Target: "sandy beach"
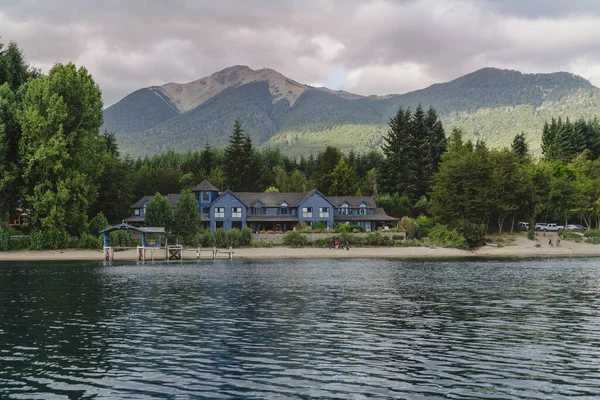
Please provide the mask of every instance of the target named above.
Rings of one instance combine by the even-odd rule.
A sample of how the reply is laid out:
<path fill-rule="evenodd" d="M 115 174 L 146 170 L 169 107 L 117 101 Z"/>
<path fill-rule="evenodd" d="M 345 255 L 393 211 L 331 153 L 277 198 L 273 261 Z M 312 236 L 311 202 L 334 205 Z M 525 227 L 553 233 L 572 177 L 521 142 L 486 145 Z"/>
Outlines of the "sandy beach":
<path fill-rule="evenodd" d="M 516 237 L 513 243 L 500 247 L 489 245 L 484 246 L 474 251 L 469 251 L 445 248 L 413 247 L 359 247 L 348 250 L 334 249 L 277 247 L 267 248 L 246 248 L 234 249 L 234 258 L 249 259 L 311 258 L 439 258 L 494 257 L 600 257 L 600 245 L 596 245 L 563 241 L 560 247 L 548 247 L 547 242 L 548 237 L 539 237 L 534 242 L 524 237 Z M 31 251 L 18 251 L 0 252 L 0 261 L 31 260 L 102 260 L 102 250 L 88 250 L 68 249 L 66 250 Z M 136 249 L 115 252 L 115 260 L 136 260 Z M 184 259 L 196 259 L 196 249 L 190 249 L 184 252 Z M 155 260 L 165 259 L 165 251 L 156 250 Z M 228 254 L 219 254 L 217 258 L 228 258 Z M 202 258 L 212 258 L 209 254 L 203 253 Z"/>

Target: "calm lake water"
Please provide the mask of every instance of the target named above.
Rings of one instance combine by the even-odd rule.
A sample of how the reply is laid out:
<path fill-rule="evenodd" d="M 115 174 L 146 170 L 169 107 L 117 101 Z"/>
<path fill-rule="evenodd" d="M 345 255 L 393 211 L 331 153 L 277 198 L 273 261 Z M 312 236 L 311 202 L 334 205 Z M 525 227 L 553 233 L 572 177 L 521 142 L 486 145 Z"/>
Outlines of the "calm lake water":
<path fill-rule="evenodd" d="M 0 263 L 0 397 L 17 399 L 140 398 L 324 398 L 497 399 L 598 398 L 600 394 L 600 259 L 554 259 L 509 261 L 287 260 L 258 261 L 222 260 L 193 263 L 115 263 L 106 267 L 100 262 Z"/>

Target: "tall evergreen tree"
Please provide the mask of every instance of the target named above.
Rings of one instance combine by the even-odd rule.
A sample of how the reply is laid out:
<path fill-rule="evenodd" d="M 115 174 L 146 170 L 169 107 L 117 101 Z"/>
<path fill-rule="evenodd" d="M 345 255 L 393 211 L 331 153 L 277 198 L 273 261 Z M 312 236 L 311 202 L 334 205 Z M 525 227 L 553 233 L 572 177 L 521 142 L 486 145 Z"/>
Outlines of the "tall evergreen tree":
<path fill-rule="evenodd" d="M 199 212 L 197 200 L 190 190 L 188 189 L 182 192 L 180 198 L 175 207 L 173 225 L 173 231 L 177 236 L 179 241 L 184 244 L 192 244 L 195 236 L 200 230 L 201 216 Z"/>
<path fill-rule="evenodd" d="M 243 190 L 245 186 L 246 170 L 250 161 L 246 153 L 246 140 L 239 120 L 236 120 L 234 124 L 234 129 L 229 141 L 229 144 L 225 150 L 225 162 L 224 167 L 225 181 L 227 186 L 230 190 L 237 191 Z"/>

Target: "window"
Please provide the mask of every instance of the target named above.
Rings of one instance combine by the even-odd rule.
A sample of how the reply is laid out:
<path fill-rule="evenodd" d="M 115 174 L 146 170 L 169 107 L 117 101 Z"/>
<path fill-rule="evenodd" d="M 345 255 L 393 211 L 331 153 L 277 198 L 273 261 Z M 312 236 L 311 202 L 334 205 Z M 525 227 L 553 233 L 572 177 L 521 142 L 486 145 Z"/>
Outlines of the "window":
<path fill-rule="evenodd" d="M 365 204 L 361 204 L 359 210 L 359 214 L 362 215 L 366 215 L 367 213 L 367 209 Z"/>
<path fill-rule="evenodd" d="M 210 201 L 210 193 L 205 191 L 206 192 L 202 192 L 202 201 L 204 202 L 206 202 Z"/>
<path fill-rule="evenodd" d="M 280 214 L 283 215 L 289 215 L 290 213 L 290 211 L 288 207 L 286 206 L 282 206 L 280 210 Z"/>
<path fill-rule="evenodd" d="M 329 208 L 327 207 L 320 207 L 319 210 L 319 217 L 322 218 L 328 218 L 329 216 Z"/>
<path fill-rule="evenodd" d="M 302 217 L 305 218 L 312 218 L 312 207 L 303 207 L 302 210 Z"/>
<path fill-rule="evenodd" d="M 225 216 L 225 208 L 223 207 L 215 207 L 214 212 L 214 217 L 217 218 L 224 218 Z"/>
<path fill-rule="evenodd" d="M 140 209 L 134 209 L 134 214 L 135 216 L 139 216 L 140 214 Z"/>
<path fill-rule="evenodd" d="M 341 206 L 340 213 L 342 215 L 348 215 L 348 204 L 344 204 Z"/>
<path fill-rule="evenodd" d="M 241 207 L 232 207 L 232 213 L 231 217 L 234 218 L 242 218 L 242 211 Z"/>

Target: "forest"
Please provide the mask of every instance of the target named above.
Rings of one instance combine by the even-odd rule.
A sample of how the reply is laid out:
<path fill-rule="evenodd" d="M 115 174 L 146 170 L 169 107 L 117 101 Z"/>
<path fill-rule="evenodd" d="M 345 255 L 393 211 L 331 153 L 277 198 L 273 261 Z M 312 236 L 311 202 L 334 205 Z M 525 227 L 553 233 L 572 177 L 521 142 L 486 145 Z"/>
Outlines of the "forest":
<path fill-rule="evenodd" d="M 97 239 L 97 229 L 128 217 L 130 205 L 144 195 L 185 193 L 205 178 L 222 190 L 291 192 L 317 189 L 326 195 L 373 195 L 389 214 L 401 219 L 401 228 L 408 232 L 431 229 L 439 236 L 457 237 L 469 247 L 479 246 L 489 232 L 517 230 L 516 221 L 581 223 L 589 229 L 600 227 L 600 125 L 597 120 L 552 119 L 542 127 L 542 157 L 533 157 L 524 133 L 516 133 L 510 148 L 491 148 L 483 141 L 470 142 L 459 128 L 447 134 L 435 109 L 418 106 L 415 110 L 400 107 L 390 121 L 380 149 L 363 152 L 343 152 L 331 145 L 314 154 L 290 157 L 273 148 L 257 149 L 237 119 L 231 128 L 231 135 L 225 149 L 206 145 L 201 150 L 178 153 L 172 151 L 142 158 L 121 157 L 114 133 L 100 131 L 103 121 L 103 107 L 100 89 L 86 69 L 72 64 L 58 64 L 44 74 L 29 65 L 16 43 L 0 46 L 0 213 L 5 227 L 19 209 L 28 210 L 29 222 L 24 232 L 30 236 L 27 246 L 33 249 L 68 247 L 76 237 L 83 242 Z M 3 228 L 0 234 L 0 249 L 7 240 L 8 231 Z"/>

